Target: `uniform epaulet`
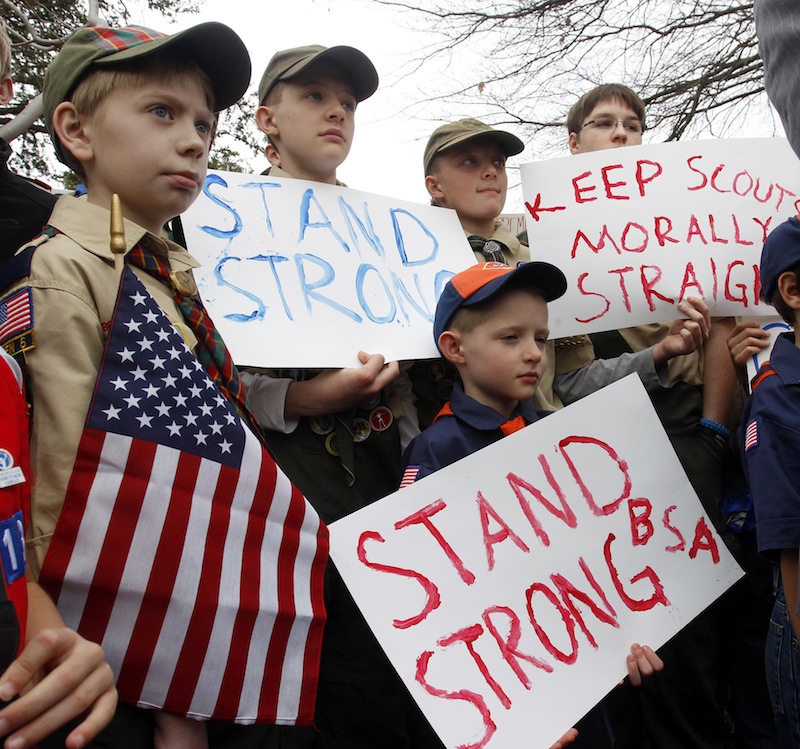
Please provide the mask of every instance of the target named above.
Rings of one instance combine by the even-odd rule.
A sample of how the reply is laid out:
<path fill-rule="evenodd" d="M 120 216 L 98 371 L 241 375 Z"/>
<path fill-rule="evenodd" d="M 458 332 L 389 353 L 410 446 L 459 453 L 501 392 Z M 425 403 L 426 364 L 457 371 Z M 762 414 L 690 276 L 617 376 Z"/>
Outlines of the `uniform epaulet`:
<path fill-rule="evenodd" d="M 5 289 L 20 280 L 30 275 L 30 267 L 33 255 L 37 248 L 55 235 L 57 231 L 52 227 L 48 226 L 23 249 L 18 252 L 4 263 L 0 264 L 0 290 Z"/>
<path fill-rule="evenodd" d="M 435 417 L 433 421 L 435 422 L 444 417 L 449 416 L 453 416 L 454 414 L 451 407 L 450 401 L 448 401 L 440 410 Z"/>
<path fill-rule="evenodd" d="M 586 334 L 581 334 L 577 335 L 556 339 L 554 344 L 556 350 L 559 350 L 586 344 L 588 340 Z"/>
<path fill-rule="evenodd" d="M 762 364 L 757 373 L 751 380 L 751 392 L 754 392 L 757 387 L 768 377 L 777 374 L 768 359 Z"/>

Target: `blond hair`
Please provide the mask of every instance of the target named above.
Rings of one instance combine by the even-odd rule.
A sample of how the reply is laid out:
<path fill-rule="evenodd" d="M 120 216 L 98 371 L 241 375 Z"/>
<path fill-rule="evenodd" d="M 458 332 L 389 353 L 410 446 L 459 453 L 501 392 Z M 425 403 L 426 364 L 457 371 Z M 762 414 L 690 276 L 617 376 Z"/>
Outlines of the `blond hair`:
<path fill-rule="evenodd" d="M 212 85 L 208 77 L 196 64 L 171 57 L 158 56 L 153 58 L 137 60 L 127 65 L 123 64 L 106 67 L 93 67 L 76 86 L 70 99 L 79 115 L 90 116 L 96 113 L 105 97 L 113 90 L 120 88 L 134 88 L 139 87 L 150 81 L 168 81 L 180 76 L 187 75 L 196 79 L 200 84 L 205 92 L 209 108 L 214 112 L 215 108 Z M 87 178 L 82 165 L 67 149 L 62 147 L 64 163 L 83 179 Z"/>

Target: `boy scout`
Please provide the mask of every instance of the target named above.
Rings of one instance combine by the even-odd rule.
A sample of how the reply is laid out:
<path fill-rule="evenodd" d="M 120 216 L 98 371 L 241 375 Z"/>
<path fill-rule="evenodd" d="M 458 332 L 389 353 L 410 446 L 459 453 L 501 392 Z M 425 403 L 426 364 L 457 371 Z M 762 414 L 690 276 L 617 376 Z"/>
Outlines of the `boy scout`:
<path fill-rule="evenodd" d="M 505 228 L 499 218 L 505 204 L 507 188 L 506 158 L 522 151 L 525 144 L 511 133 L 495 129 L 476 119 L 462 119 L 441 126 L 432 133 L 426 146 L 423 161 L 426 187 L 434 203 L 455 210 L 478 261 L 496 261 L 512 266 L 531 260 L 530 249 Z M 632 372 L 637 372 L 648 390 L 659 389 L 667 383 L 666 361 L 692 350 L 704 342 L 708 325 L 706 305 L 700 300 L 688 300 L 678 306 L 690 319 L 676 322 L 672 334 L 652 347 L 606 360 L 595 360 L 589 337 L 581 336 L 547 341 L 548 363 L 533 399 L 537 407 L 552 410 L 577 399 Z M 416 362 L 412 368 L 414 389 L 422 428 L 428 426 L 452 390 L 452 378 L 441 377 L 442 366 L 437 362 Z"/>
<path fill-rule="evenodd" d="M 382 355 L 361 353 L 362 368 L 295 372 L 293 379 L 243 373 L 258 421 L 275 429 L 267 431 L 267 440 L 279 464 L 328 523 L 395 491 L 401 452 L 400 422 L 414 409 L 409 402 L 400 402 L 396 385 L 398 363 L 385 364 Z M 258 127 L 267 135 L 271 177 L 300 178 L 338 185 L 336 171 L 348 154 L 354 138 L 356 106 L 375 92 L 379 77 L 368 57 L 354 48 L 311 45 L 277 52 L 270 61 L 259 84 Z M 315 723 L 322 745 L 353 748 L 422 746 L 406 716 L 418 719 L 417 710 L 367 626 L 335 569 L 330 564 L 326 576 L 326 602 L 328 617 L 324 639 Z M 293 746 L 303 740 L 292 730 Z M 411 417 L 411 434 L 416 432 L 416 416 Z"/>
<path fill-rule="evenodd" d="M 731 320 L 713 320 L 705 344 L 689 355 L 675 359 L 669 363 L 670 387 L 650 392 L 650 397 L 685 471 L 705 509 L 719 531 L 722 527 L 719 507 L 723 451 L 728 435 L 727 422 L 735 385 L 735 375 L 726 345 Z M 642 707 L 645 726 L 653 746 L 659 749 L 710 749 L 725 746 L 729 730 L 725 713 L 725 692 L 720 609 L 718 604 L 704 612 L 660 650 L 666 665 L 665 671 L 649 681 L 637 695 Z M 570 152 L 577 154 L 641 144 L 645 125 L 645 107 L 640 97 L 628 87 L 620 84 L 603 84 L 582 95 L 569 111 L 566 124 Z M 602 359 L 639 351 L 660 342 L 669 331 L 669 324 L 656 323 L 591 335 L 596 357 Z M 632 723 L 630 714 L 620 715 L 619 728 Z"/>
<path fill-rule="evenodd" d="M 327 549 L 326 531 L 312 510 L 278 470 L 260 442 L 236 370 L 200 302 L 190 271 L 196 262 L 180 247 L 162 237 L 164 222 L 188 208 L 203 187 L 217 112 L 237 102 L 249 83 L 251 61 L 241 40 L 228 26 L 209 22 L 171 36 L 140 27 L 85 27 L 74 33 L 47 70 L 43 94 L 44 118 L 59 158 L 81 176 L 89 189 L 86 201 L 62 196 L 42 237 L 2 267 L 0 303 L 15 310 L 0 342 L 25 363 L 35 406 L 31 438 L 34 487 L 28 560 L 42 582 L 57 594 L 59 609 L 85 631 L 97 629 L 116 674 L 122 704 L 113 723 L 97 740 L 102 747 L 163 747 L 244 746 L 263 741 L 271 726 L 235 726 L 233 721 L 279 722 L 297 716 L 300 708 L 265 707 L 276 688 L 264 679 L 264 659 L 254 658 L 252 630 L 237 623 L 283 614 L 260 595 L 259 574 L 279 574 L 280 563 L 259 540 L 251 557 L 235 539 L 242 522 L 268 540 L 275 532 L 294 537 L 299 549 L 290 561 L 311 574 L 310 598 L 291 601 L 306 611 L 285 621 L 292 627 L 302 618 L 301 654 L 318 655 L 323 619 L 320 579 Z M 207 570 L 223 563 L 241 566 L 238 582 Z M 250 489 L 239 478 L 251 474 L 265 477 Z M 269 678 L 283 686 L 280 658 Z M 283 519 L 272 524 L 270 508 L 281 508 Z M 310 522 L 311 538 L 299 532 L 302 522 Z M 102 453 L 93 448 L 95 434 L 102 438 Z M 125 372 L 104 375 L 130 361 Z M 113 459 L 105 451 L 130 450 Z M 119 198 L 121 216 L 109 210 Z M 247 674 L 240 664 L 259 664 Z M 130 528 L 119 537 L 114 528 Z"/>

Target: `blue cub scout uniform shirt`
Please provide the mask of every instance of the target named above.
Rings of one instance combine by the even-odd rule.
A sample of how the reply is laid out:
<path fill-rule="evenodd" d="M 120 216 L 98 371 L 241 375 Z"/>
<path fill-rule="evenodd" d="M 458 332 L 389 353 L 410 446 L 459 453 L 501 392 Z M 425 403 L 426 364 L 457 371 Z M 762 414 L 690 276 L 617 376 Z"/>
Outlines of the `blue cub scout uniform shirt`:
<path fill-rule="evenodd" d="M 508 419 L 497 411 L 480 403 L 464 393 L 462 384 L 458 382 L 454 387 L 451 400 L 433 424 L 411 442 L 403 455 L 402 464 L 406 476 L 413 476 L 412 480 L 417 480 L 432 473 L 497 441 L 509 433 L 502 428 L 508 422 L 521 418 L 526 425 L 535 422 L 551 412 L 535 409 L 529 401 L 521 402 Z"/>
<path fill-rule="evenodd" d="M 788 333 L 780 336 L 775 345 L 769 362 L 764 364 L 754 380 L 753 392 L 745 407 L 740 435 L 744 467 L 752 491 L 756 520 L 757 545 L 760 552 L 775 552 L 784 548 L 800 548 L 800 350 L 795 346 L 793 334 Z"/>

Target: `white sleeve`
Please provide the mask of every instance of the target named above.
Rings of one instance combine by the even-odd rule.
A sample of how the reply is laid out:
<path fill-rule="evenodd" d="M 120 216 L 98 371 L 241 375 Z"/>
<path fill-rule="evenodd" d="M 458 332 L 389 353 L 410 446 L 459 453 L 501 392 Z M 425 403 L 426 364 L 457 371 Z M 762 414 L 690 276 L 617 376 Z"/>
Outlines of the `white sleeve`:
<path fill-rule="evenodd" d="M 288 388 L 293 381 L 289 378 L 274 378 L 264 374 L 244 371 L 240 371 L 240 376 L 246 390 L 252 411 L 258 422 L 263 428 L 288 434 L 295 430 L 299 422 L 299 418 L 286 419 L 285 414 L 285 405 Z"/>

